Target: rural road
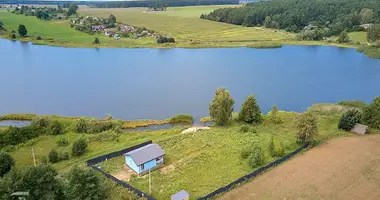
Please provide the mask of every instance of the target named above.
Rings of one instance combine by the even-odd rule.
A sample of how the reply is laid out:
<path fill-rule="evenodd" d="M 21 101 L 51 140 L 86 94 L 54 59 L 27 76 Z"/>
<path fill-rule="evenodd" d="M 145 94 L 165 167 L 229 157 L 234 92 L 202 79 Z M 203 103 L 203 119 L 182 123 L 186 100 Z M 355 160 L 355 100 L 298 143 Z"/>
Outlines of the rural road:
<path fill-rule="evenodd" d="M 219 200 L 252 200 L 256 199 L 263 200 L 299 200 L 303 199 L 312 200 L 322 199 L 341 200 L 380 200 L 380 135 L 370 135 L 368 136 L 356 136 L 340 138 L 329 141 L 327 144 L 323 144 L 308 151 L 273 169 L 240 187 L 229 192 L 219 198 Z"/>

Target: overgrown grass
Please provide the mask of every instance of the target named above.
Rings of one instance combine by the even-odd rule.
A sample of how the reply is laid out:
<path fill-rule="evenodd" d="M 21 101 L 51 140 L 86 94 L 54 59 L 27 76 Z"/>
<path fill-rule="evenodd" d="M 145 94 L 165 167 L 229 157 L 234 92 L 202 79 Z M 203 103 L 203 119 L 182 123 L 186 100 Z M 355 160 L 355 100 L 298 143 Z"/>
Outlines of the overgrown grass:
<path fill-rule="evenodd" d="M 202 123 L 212 122 L 213 121 L 211 117 L 207 116 L 208 117 L 202 117 L 200 120 L 201 124 Z"/>
<path fill-rule="evenodd" d="M 117 8 L 113 9 L 91 8 L 80 7 L 80 15 L 88 16 L 95 16 L 108 18 L 110 14 L 116 15 L 117 21 L 136 26 L 145 27 L 156 31 L 161 34 L 171 36 L 175 38 L 176 42 L 173 46 L 182 47 L 220 47 L 247 46 L 248 43 L 257 42 L 267 42 L 287 40 L 294 38 L 294 34 L 282 32 L 270 29 L 247 27 L 240 26 L 200 19 L 200 14 L 208 13 L 221 6 L 190 6 L 186 7 L 170 7 L 164 12 L 147 12 L 147 8 Z"/>
<path fill-rule="evenodd" d="M 380 59 L 380 48 L 378 48 L 367 46 L 362 46 L 357 49 L 358 52 L 362 52 L 363 53 L 369 57 L 372 58 Z"/>
<path fill-rule="evenodd" d="M 13 120 L 28 121 L 32 120 L 38 116 L 34 114 L 8 114 L 6 115 L 0 116 L 0 120 Z"/>
<path fill-rule="evenodd" d="M 264 49 L 267 48 L 281 48 L 283 45 L 279 43 L 268 43 L 258 42 L 260 43 L 255 43 L 248 45 L 247 46 L 247 47 L 252 48 Z"/>
<path fill-rule="evenodd" d="M 251 172 L 257 168 L 251 168 L 245 159 L 241 159 L 240 155 L 243 150 L 251 147 L 255 144 L 259 145 L 263 150 L 265 159 L 263 166 L 276 159 L 269 156 L 267 148 L 268 142 L 272 135 L 276 142 L 281 141 L 285 144 L 285 153 L 290 153 L 302 145 L 296 143 L 295 136 L 294 120 L 298 113 L 292 112 L 279 112 L 279 116 L 284 123 L 278 124 L 272 124 L 266 115 L 262 124 L 256 126 L 248 125 L 249 131 L 244 132 L 240 131 L 242 124 L 234 121 L 229 127 L 214 127 L 209 130 L 205 130 L 196 133 L 182 134 L 177 134 L 157 142 L 165 150 L 165 163 L 163 168 L 155 170 L 151 173 L 152 181 L 152 195 L 158 199 L 168 199 L 173 194 L 184 188 L 190 194 L 191 199 L 196 199 Z M 332 115 L 327 114 L 320 112 L 315 112 L 318 122 L 319 134 L 316 141 L 324 141 L 330 138 L 350 134 L 350 133 L 338 130 L 337 125 L 341 110 Z M 122 169 L 125 164 L 124 158 L 119 157 L 100 164 L 101 168 L 108 172 L 115 173 Z M 134 186 L 148 193 L 148 176 L 133 177 L 129 182 Z M 197 181 L 194 181 L 195 176 Z"/>
<path fill-rule="evenodd" d="M 347 106 L 355 108 L 362 109 L 368 105 L 368 104 L 362 101 L 356 100 L 349 100 L 345 101 L 342 101 L 338 102 L 338 106 L 339 105 Z"/>

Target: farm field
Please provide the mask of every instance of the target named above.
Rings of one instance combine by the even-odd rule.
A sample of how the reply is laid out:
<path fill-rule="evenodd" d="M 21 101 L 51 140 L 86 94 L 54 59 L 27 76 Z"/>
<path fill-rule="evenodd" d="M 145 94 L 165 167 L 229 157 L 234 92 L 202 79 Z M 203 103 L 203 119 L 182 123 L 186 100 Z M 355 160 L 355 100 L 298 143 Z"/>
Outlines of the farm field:
<path fill-rule="evenodd" d="M 332 140 L 327 143 L 314 148 L 295 158 L 258 177 L 252 181 L 227 193 L 219 198 L 221 200 L 243 200 L 264 199 L 268 200 L 281 199 L 325 199 L 348 200 L 355 200 L 360 199 L 373 200 L 380 199 L 380 193 L 379 189 L 380 181 L 380 145 L 380 135 L 370 135 L 368 136 L 363 136 L 345 137 Z"/>
<path fill-rule="evenodd" d="M 4 10 L 0 10 L 0 20 L 4 23 L 4 27 L 8 30 L 13 30 L 17 31 L 19 24 L 24 24 L 28 31 L 28 37 L 22 38 L 18 37 L 16 38 L 25 41 L 31 41 L 37 44 L 46 44 L 54 46 L 79 47 L 139 47 L 142 45 L 155 45 L 156 43 L 155 39 L 151 38 L 146 38 L 137 40 L 135 39 L 123 38 L 119 40 L 115 40 L 103 34 L 91 35 L 76 30 L 71 28 L 68 20 L 58 20 L 46 21 L 40 20 L 33 16 L 16 15 L 16 14 L 9 13 Z M 101 43 L 100 45 L 91 45 L 94 40 L 96 36 L 100 39 Z M 36 40 L 36 36 L 41 36 L 43 40 Z M 2 35 L 2 37 L 8 37 L 7 33 L 6 35 Z"/>
<path fill-rule="evenodd" d="M 190 195 L 190 199 L 196 199 L 205 195 L 253 171 L 258 168 L 252 168 L 245 159 L 240 158 L 241 151 L 257 144 L 263 149 L 265 158 L 264 165 L 276 159 L 269 156 L 267 145 L 271 136 L 274 136 L 275 145 L 281 140 L 285 146 L 285 152 L 290 153 L 302 145 L 296 143 L 295 136 L 296 131 L 293 122 L 297 113 L 289 112 L 281 112 L 282 124 L 271 124 L 267 118 L 264 123 L 256 126 L 249 126 L 251 131 L 245 132 L 240 131 L 242 124 L 235 122 L 230 126 L 226 127 L 213 127 L 209 130 L 204 130 L 196 133 L 178 134 L 166 139 L 156 142 L 165 150 L 164 166 L 159 169 L 152 171 L 151 175 L 152 181 L 152 196 L 158 199 L 168 199 L 172 195 L 180 190 L 185 189 Z M 125 158 L 121 156 L 99 164 L 102 170 L 107 172 L 141 190 L 148 193 L 149 180 L 147 175 L 140 177 L 128 174 L 128 169 L 125 168 Z M 316 112 L 318 117 L 319 135 L 317 141 L 323 141 L 335 137 L 350 134 L 346 132 L 338 130 L 337 125 L 340 113 L 324 112 Z M 316 106 L 313 110 L 318 110 Z"/>
<path fill-rule="evenodd" d="M 291 40 L 294 38 L 293 34 L 270 29 L 245 27 L 199 19 L 201 14 L 206 14 L 217 8 L 227 6 L 190 6 L 188 7 L 170 7 L 165 11 L 155 12 L 147 11 L 147 8 L 115 8 L 109 9 L 80 7 L 79 11 L 80 15 L 88 16 L 107 17 L 111 14 L 115 15 L 118 21 L 126 24 L 143 27 L 154 30 L 161 34 L 174 37 L 179 44 L 176 43 L 176 46 L 207 46 L 245 46 L 249 43 L 260 42 L 267 42 L 269 43 L 278 41 Z"/>

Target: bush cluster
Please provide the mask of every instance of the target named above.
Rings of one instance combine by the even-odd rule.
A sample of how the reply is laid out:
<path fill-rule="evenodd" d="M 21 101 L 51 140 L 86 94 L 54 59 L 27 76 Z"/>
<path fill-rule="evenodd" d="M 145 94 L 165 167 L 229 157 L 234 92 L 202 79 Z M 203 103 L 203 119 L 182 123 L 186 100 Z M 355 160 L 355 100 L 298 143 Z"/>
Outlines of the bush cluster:
<path fill-rule="evenodd" d="M 175 43 L 175 39 L 171 37 L 168 37 L 162 36 L 157 39 L 157 43 Z"/>
<path fill-rule="evenodd" d="M 53 149 L 51 149 L 48 155 L 49 162 L 52 163 L 56 163 L 63 160 L 67 160 L 69 159 L 69 155 L 68 152 L 58 152 L 57 150 Z"/>
<path fill-rule="evenodd" d="M 240 132 L 246 133 L 247 132 L 250 130 L 250 127 L 246 125 L 242 125 L 240 128 Z"/>
<path fill-rule="evenodd" d="M 4 147 L 10 145 L 16 145 L 37 137 L 46 133 L 46 128 L 44 128 L 36 126 L 28 126 L 24 127 L 10 127 L 6 129 L 2 130 L 0 130 L 0 147 Z"/>
<path fill-rule="evenodd" d="M 270 156 L 273 157 L 281 157 L 285 155 L 285 150 L 284 145 L 281 141 L 277 143 L 274 142 L 273 137 L 271 137 L 268 144 L 268 151 Z"/>
<path fill-rule="evenodd" d="M 345 111 L 341 117 L 338 124 L 338 128 L 341 129 L 348 131 L 349 131 L 354 127 L 356 123 L 361 123 L 362 119 L 362 113 L 357 109 L 352 109 Z"/>
<path fill-rule="evenodd" d="M 310 112 L 306 112 L 299 115 L 296 121 L 296 127 L 298 131 L 296 135 L 297 142 L 304 143 L 308 143 L 314 141 L 315 136 L 318 134 L 317 123 L 316 119 L 312 113 Z"/>
<path fill-rule="evenodd" d="M 1 151 L 0 154 L 0 177 L 2 177 L 11 170 L 11 168 L 15 165 L 15 161 L 14 160 L 8 153 Z"/>
<path fill-rule="evenodd" d="M 250 148 L 244 149 L 242 150 L 241 155 L 240 155 L 242 159 L 246 159 L 248 158 L 249 165 L 254 168 L 263 164 L 264 158 L 264 156 L 261 147 L 257 146 L 255 146 Z"/>
<path fill-rule="evenodd" d="M 79 120 L 78 121 L 75 127 L 75 131 L 79 133 L 98 133 L 109 130 L 115 127 L 116 126 L 112 121 L 108 120 L 101 120 L 95 119 L 83 118 Z"/>
<path fill-rule="evenodd" d="M 250 166 L 254 168 L 259 166 L 263 164 L 264 160 L 264 156 L 261 148 L 257 146 L 257 147 L 254 148 L 253 153 L 252 151 L 248 157 L 248 161 L 249 159 Z"/>
<path fill-rule="evenodd" d="M 32 121 L 31 125 L 34 126 L 44 128 L 46 128 L 46 133 L 49 134 L 54 135 L 58 135 L 63 133 L 63 125 L 57 120 L 50 117 L 44 116 L 39 116 L 35 118 Z"/>
<path fill-rule="evenodd" d="M 63 136 L 59 138 L 56 143 L 57 143 L 57 146 L 61 147 L 69 145 L 69 139 L 67 137 Z"/>
<path fill-rule="evenodd" d="M 88 143 L 86 139 L 84 138 L 79 138 L 73 142 L 72 149 L 72 155 L 76 157 L 83 155 L 87 149 L 88 145 Z"/>
<path fill-rule="evenodd" d="M 109 131 L 100 132 L 102 133 L 92 135 L 89 139 L 90 139 L 90 141 L 104 142 L 105 141 L 118 141 L 119 137 L 120 137 L 120 133 L 114 130 L 107 130 Z"/>
<path fill-rule="evenodd" d="M 377 97 L 367 106 L 363 109 L 363 122 L 371 128 L 380 129 L 380 96 L 378 97 Z"/>
<path fill-rule="evenodd" d="M 194 120 L 193 116 L 192 116 L 188 114 L 178 114 L 180 115 L 176 115 L 170 118 L 169 121 L 171 123 L 177 123 L 192 124 Z"/>

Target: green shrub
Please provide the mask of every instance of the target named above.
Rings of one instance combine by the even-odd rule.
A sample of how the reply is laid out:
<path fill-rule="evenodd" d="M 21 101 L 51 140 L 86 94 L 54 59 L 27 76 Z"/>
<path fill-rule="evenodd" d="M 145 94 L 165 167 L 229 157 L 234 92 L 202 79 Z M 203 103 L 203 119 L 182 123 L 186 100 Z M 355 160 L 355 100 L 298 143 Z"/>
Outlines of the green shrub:
<path fill-rule="evenodd" d="M 0 153 L 0 177 L 2 177 L 12 169 L 15 164 L 15 163 L 14 159 L 6 152 L 2 151 Z"/>
<path fill-rule="evenodd" d="M 78 133 L 98 133 L 112 129 L 115 125 L 112 121 L 108 120 L 102 120 L 94 119 L 82 118 L 77 121 L 74 131 Z"/>
<path fill-rule="evenodd" d="M 40 160 L 40 163 L 43 164 L 48 164 L 49 162 L 47 156 L 42 156 Z"/>
<path fill-rule="evenodd" d="M 96 37 L 93 42 L 93 44 L 100 44 L 100 42 L 99 38 Z"/>
<path fill-rule="evenodd" d="M 342 101 L 338 102 L 338 105 L 346 106 L 355 108 L 362 109 L 368 105 L 365 102 L 357 100 L 349 100 L 347 101 Z"/>
<path fill-rule="evenodd" d="M 241 109 L 239 113 L 239 120 L 248 123 L 260 123 L 262 119 L 261 118 L 261 112 L 259 106 L 258 106 L 255 98 L 254 95 L 249 95 L 243 104 Z"/>
<path fill-rule="evenodd" d="M 210 117 L 202 117 L 200 120 L 201 124 L 202 123 L 212 122 L 212 118 Z"/>
<path fill-rule="evenodd" d="M 108 130 L 110 131 L 105 131 L 98 134 L 92 135 L 90 138 L 91 141 L 103 142 L 108 141 L 117 141 L 119 139 L 120 135 L 120 134 L 112 130 Z"/>
<path fill-rule="evenodd" d="M 56 163 L 60 160 L 59 157 L 58 151 L 54 149 L 51 149 L 48 155 L 49 161 L 51 163 Z"/>
<path fill-rule="evenodd" d="M 268 143 L 268 150 L 269 154 L 271 157 L 275 157 L 277 156 L 277 152 L 275 151 L 275 147 L 273 139 L 273 137 L 272 135 Z"/>
<path fill-rule="evenodd" d="M 69 153 L 67 152 L 60 152 L 59 154 L 59 158 L 60 162 L 62 160 L 69 160 Z"/>
<path fill-rule="evenodd" d="M 247 132 L 250 130 L 249 126 L 246 125 L 242 125 L 240 128 L 240 132 L 246 133 Z"/>
<path fill-rule="evenodd" d="M 51 119 L 49 117 L 43 116 L 39 116 L 35 118 L 34 118 L 31 123 L 32 126 L 45 127 L 45 128 L 49 126 Z"/>
<path fill-rule="evenodd" d="M 10 145 L 15 145 L 26 142 L 31 139 L 35 138 L 46 133 L 46 128 L 39 127 L 35 126 L 27 126 L 25 127 L 10 127 L 4 130 L 0 130 L 0 147 L 4 147 Z"/>
<path fill-rule="evenodd" d="M 254 127 L 252 127 L 251 130 L 252 133 L 257 133 L 259 131 Z"/>
<path fill-rule="evenodd" d="M 61 123 L 57 120 L 52 120 L 49 122 L 48 129 L 49 134 L 54 135 L 58 135 L 63 133 L 63 127 Z"/>
<path fill-rule="evenodd" d="M 61 147 L 66 146 L 69 144 L 69 141 L 67 137 L 63 136 L 62 136 L 57 140 L 56 144 L 57 142 L 57 146 Z"/>
<path fill-rule="evenodd" d="M 178 114 L 180 115 L 176 115 L 170 118 L 169 121 L 171 123 L 179 123 L 192 124 L 194 119 L 193 116 L 192 116 L 188 114 Z"/>
<path fill-rule="evenodd" d="M 362 117 L 362 113 L 357 109 L 352 109 L 345 111 L 341 117 L 338 124 L 338 128 L 341 129 L 348 131 L 349 131 L 354 127 L 356 123 L 361 123 Z"/>
<path fill-rule="evenodd" d="M 247 148 L 242 150 L 240 155 L 242 159 L 244 159 L 248 158 L 248 157 L 252 152 L 253 151 L 252 148 Z"/>
<path fill-rule="evenodd" d="M 87 140 L 86 139 L 81 137 L 82 138 L 79 138 L 73 142 L 72 151 L 72 155 L 78 157 L 76 156 L 80 156 L 84 154 L 88 146 Z"/>
<path fill-rule="evenodd" d="M 257 146 L 257 147 L 254 148 L 253 152 L 249 155 L 248 159 L 251 167 L 254 168 L 259 166 L 263 164 L 264 158 L 263 153 L 261 148 Z"/>
<path fill-rule="evenodd" d="M 278 157 L 282 157 L 285 156 L 285 149 L 284 145 L 282 141 L 281 140 L 275 148 L 276 154 Z"/>
<path fill-rule="evenodd" d="M 296 127 L 298 131 L 296 135 L 297 142 L 304 143 L 308 143 L 314 141 L 314 137 L 318 134 L 317 123 L 316 119 L 312 113 L 310 112 L 306 112 L 301 114 L 297 117 L 296 123 Z"/>
<path fill-rule="evenodd" d="M 367 106 L 363 109 L 363 122 L 371 128 L 380 129 L 380 96 L 378 97 L 377 97 Z"/>
<path fill-rule="evenodd" d="M 270 114 L 270 121 L 275 124 L 277 124 L 282 123 L 282 122 L 279 116 L 278 115 L 278 110 L 277 106 L 273 106 L 273 107 Z"/>

